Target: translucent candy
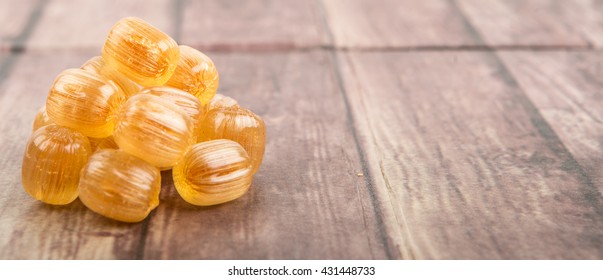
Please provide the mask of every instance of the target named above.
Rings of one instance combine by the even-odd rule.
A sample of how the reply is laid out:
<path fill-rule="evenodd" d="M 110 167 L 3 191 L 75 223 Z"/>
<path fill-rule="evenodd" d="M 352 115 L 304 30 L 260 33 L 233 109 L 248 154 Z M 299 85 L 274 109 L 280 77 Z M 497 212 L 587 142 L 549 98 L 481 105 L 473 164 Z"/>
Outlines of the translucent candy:
<path fill-rule="evenodd" d="M 263 159 L 266 141 L 266 129 L 264 121 L 258 116 L 249 110 L 239 107 L 227 107 L 229 108 L 211 110 L 206 116 L 201 125 L 201 131 L 199 137 L 200 142 L 215 139 L 230 139 L 240 144 L 247 152 L 251 160 L 253 173 L 256 173 L 260 166 Z"/>
<path fill-rule="evenodd" d="M 192 120 L 181 109 L 160 97 L 141 93 L 133 96 L 127 101 L 118 115 L 118 120 L 113 135 L 115 141 L 121 149 L 150 163 L 155 166 L 163 169 L 170 168 L 178 162 L 194 142 L 194 128 Z"/>
<path fill-rule="evenodd" d="M 201 206 L 218 204 L 230 201 L 238 198 L 245 194 L 251 185 L 253 174 L 250 160 L 244 149 L 237 143 L 229 140 L 219 139 L 195 144 L 185 156 L 182 161 L 173 168 L 173 177 L 175 186 L 178 192 L 184 200 L 192 204 Z"/>
<path fill-rule="evenodd" d="M 210 110 L 217 109 L 221 108 L 222 109 L 232 107 L 239 107 L 238 102 L 234 99 L 230 97 L 218 93 L 211 99 L 212 100 L 203 107 L 205 107 L 205 111 L 206 115 Z"/>
<path fill-rule="evenodd" d="M 102 49 L 102 56 L 107 65 L 123 74 L 131 80 L 143 86 L 156 86 L 165 84 L 175 71 L 179 58 L 179 49 L 177 43 L 167 35 L 143 20 L 132 17 L 127 17 L 117 22 L 112 28 L 108 36 Z"/>
<path fill-rule="evenodd" d="M 110 137 L 102 138 L 89 138 L 89 141 L 93 152 L 96 152 L 97 150 L 104 149 L 119 149 L 118 145 L 117 144 L 112 136 L 108 136 Z"/>
<path fill-rule="evenodd" d="M 161 176 L 159 170 L 145 161 L 119 150 L 104 149 L 96 152 L 91 156 L 87 165 L 83 168 L 79 185 L 79 197 L 83 204 L 93 211 L 106 217 L 125 222 L 138 222 L 146 218 L 151 211 L 158 206 L 161 186 Z"/>
<path fill-rule="evenodd" d="M 35 131 L 41 127 L 53 123 L 50 119 L 46 111 L 46 106 L 42 106 L 36 115 L 34 120 L 33 127 L 33 131 Z"/>
<path fill-rule="evenodd" d="M 178 193 L 187 201 L 196 205 L 214 205 L 237 199 L 247 192 L 262 161 L 266 142 L 266 128 L 262 119 L 250 111 L 239 106 L 236 100 L 216 93 L 220 78 L 214 62 L 203 53 L 188 46 L 179 46 L 172 38 L 141 19 L 130 17 L 120 20 L 112 27 L 102 47 L 101 56 L 92 57 L 78 69 L 68 69 L 59 74 L 52 85 L 45 104 L 36 115 L 33 125 L 34 130 L 27 145 L 22 164 L 22 180 L 25 191 L 35 198 L 49 204 L 67 204 L 79 197 L 85 206 L 103 216 L 123 222 L 138 222 L 144 220 L 158 204 L 161 187 L 161 170 L 173 168 L 173 178 Z"/>
<path fill-rule="evenodd" d="M 180 89 L 188 92 L 199 98 L 202 104 L 207 104 L 215 94 L 217 90 L 219 82 L 219 76 L 216 68 L 212 60 L 207 56 L 201 52 L 193 48 L 182 45 L 180 47 L 180 58 L 178 62 L 178 65 L 172 77 L 167 81 L 166 85 Z"/>
<path fill-rule="evenodd" d="M 70 203 L 78 197 L 78 186 L 80 171 L 87 161 L 91 153 L 90 145 L 87 138 L 82 134 L 73 130 L 53 124 L 49 124 L 38 129 L 31 136 L 27 144 L 22 164 L 22 183 L 26 192 L 36 199 L 49 204 L 62 205 Z"/>
<path fill-rule="evenodd" d="M 71 128 L 84 134 L 89 137 L 103 138 L 110 136 L 113 130 L 115 122 L 115 113 L 126 99 L 125 95 L 115 85 L 100 75 L 79 69 L 68 69 L 57 76 L 47 98 L 46 106 L 47 114 L 54 123 Z"/>
<path fill-rule="evenodd" d="M 191 119 L 193 123 L 194 127 L 194 139 L 196 139 L 200 131 L 200 124 L 204 115 L 204 108 L 198 99 L 192 95 L 184 91 L 170 87 L 161 86 L 157 87 L 153 87 L 145 89 L 139 93 L 149 94 L 161 97 L 170 103 L 176 105 L 186 113 Z"/>
<path fill-rule="evenodd" d="M 115 83 L 127 97 L 128 97 L 138 92 L 141 89 L 138 85 L 127 78 L 122 74 L 111 68 L 106 65 L 104 61 L 101 56 L 97 56 L 92 58 L 83 64 L 80 68 L 87 71 L 98 74 Z"/>

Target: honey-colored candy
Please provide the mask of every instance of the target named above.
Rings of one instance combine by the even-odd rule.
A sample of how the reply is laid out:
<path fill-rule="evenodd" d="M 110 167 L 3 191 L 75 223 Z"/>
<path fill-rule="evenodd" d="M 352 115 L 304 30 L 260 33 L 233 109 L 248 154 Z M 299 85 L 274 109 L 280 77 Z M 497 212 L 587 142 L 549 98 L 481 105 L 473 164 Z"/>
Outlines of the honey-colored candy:
<path fill-rule="evenodd" d="M 102 56 L 105 62 L 109 66 L 123 74 L 131 80 L 143 86 L 156 86 L 165 84 L 175 71 L 179 58 L 179 48 L 175 41 L 170 37 L 148 23 L 140 19 L 132 17 L 127 17 L 117 22 L 112 28 L 108 36 L 102 49 Z"/>
<path fill-rule="evenodd" d="M 264 121 L 258 116 L 249 110 L 239 107 L 231 107 L 227 108 L 211 110 L 206 116 L 201 125 L 201 131 L 199 137 L 200 142 L 215 139 L 230 139 L 240 144 L 247 152 L 251 160 L 253 173 L 256 173 L 260 166 L 262 161 L 266 142 L 266 129 Z"/>
<path fill-rule="evenodd" d="M 178 193 L 189 203 L 202 206 L 220 204 L 239 198 L 247 192 L 262 161 L 266 142 L 266 128 L 262 119 L 249 110 L 240 107 L 235 99 L 216 93 L 219 85 L 219 74 L 213 61 L 206 54 L 187 46 L 180 46 L 170 37 L 143 20 L 133 17 L 128 17 L 120 20 L 112 27 L 102 47 L 101 56 L 92 57 L 77 69 L 67 69 L 58 75 L 51 86 L 45 105 L 38 111 L 33 124 L 33 132 L 27 144 L 22 163 L 22 185 L 29 195 L 48 204 L 62 205 L 70 203 L 78 197 L 87 208 L 105 217 L 124 222 L 141 222 L 158 206 L 161 187 L 161 170 L 173 168 L 173 180 Z"/>
<path fill-rule="evenodd" d="M 191 204 L 203 206 L 224 203 L 238 198 L 247 192 L 251 184 L 253 177 L 251 163 L 246 151 L 237 143 L 229 140 L 219 139 L 195 144 L 185 156 L 182 161 L 173 168 L 173 175 L 175 187 L 183 199 Z"/>
<path fill-rule="evenodd" d="M 118 115 L 118 120 L 113 135 L 115 141 L 121 149 L 150 163 L 155 166 L 163 169 L 170 168 L 178 162 L 194 142 L 194 128 L 192 120 L 181 109 L 162 98 L 154 95 L 141 93 L 133 96 L 127 101 Z"/>
<path fill-rule="evenodd" d="M 38 129 L 31 136 L 27 144 L 22 164 L 22 183 L 26 192 L 36 199 L 48 204 L 61 205 L 67 204 L 78 198 L 78 184 L 80 176 L 80 171 L 87 161 L 91 153 L 90 145 L 87 138 L 82 134 L 73 130 L 53 124 L 49 124 Z"/>
<path fill-rule="evenodd" d="M 188 46 L 180 45 L 180 57 L 177 68 L 171 78 L 167 81 L 166 85 L 186 91 L 194 95 L 200 100 L 202 104 L 207 104 L 215 94 L 217 90 L 219 82 L 219 76 L 216 68 L 213 62 L 208 56 L 197 50 Z"/>
<path fill-rule="evenodd" d="M 234 99 L 230 97 L 218 93 L 211 99 L 212 100 L 203 107 L 205 107 L 205 111 L 206 115 L 209 111 L 216 109 L 222 109 L 232 107 L 239 107 L 238 102 Z"/>
<path fill-rule="evenodd" d="M 157 168 L 138 158 L 119 150 L 104 149 L 94 153 L 82 171 L 79 186 L 79 197 L 83 204 L 93 211 L 106 217 L 125 222 L 138 222 L 146 218 L 151 211 L 158 206 L 161 186 L 161 175 Z"/>
<path fill-rule="evenodd" d="M 112 135 L 108 137 L 104 138 L 89 138 L 89 141 L 93 152 L 96 152 L 97 150 L 104 149 L 119 149 L 119 148 Z"/>
<path fill-rule="evenodd" d="M 127 97 L 131 96 L 139 91 L 139 86 L 135 83 L 131 81 L 122 74 L 112 68 L 107 66 L 101 56 L 96 56 L 85 62 L 80 68 L 84 70 L 98 74 L 102 76 L 115 83 Z"/>
<path fill-rule="evenodd" d="M 34 119 L 33 127 L 33 131 L 35 131 L 41 127 L 47 125 L 51 124 L 53 123 L 48 116 L 47 112 L 46 111 L 46 106 L 42 106 L 36 115 Z"/>
<path fill-rule="evenodd" d="M 47 113 L 51 120 L 56 124 L 68 127 L 80 132 L 89 137 L 103 138 L 110 136 L 113 130 L 115 122 L 114 116 L 119 107 L 122 105 L 126 98 L 123 92 L 105 78 L 97 74 L 80 69 L 68 69 L 57 76 L 47 98 L 46 107 Z"/>
<path fill-rule="evenodd" d="M 200 131 L 200 124 L 204 115 L 204 108 L 198 99 L 192 95 L 184 91 L 175 88 L 163 86 L 159 86 L 157 87 L 152 87 L 144 89 L 139 93 L 145 94 L 149 94 L 154 95 L 160 97 L 173 104 L 177 106 L 185 112 L 191 119 L 193 123 L 194 129 L 194 139 L 196 139 Z"/>

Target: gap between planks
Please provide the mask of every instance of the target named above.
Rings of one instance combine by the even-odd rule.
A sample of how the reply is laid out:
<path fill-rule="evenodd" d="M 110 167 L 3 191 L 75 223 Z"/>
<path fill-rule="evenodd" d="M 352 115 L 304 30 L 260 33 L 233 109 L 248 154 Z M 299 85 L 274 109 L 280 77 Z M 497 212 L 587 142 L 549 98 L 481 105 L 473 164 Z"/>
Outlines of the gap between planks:
<path fill-rule="evenodd" d="M 391 213 L 384 215 L 383 211 L 388 209 L 381 209 L 381 205 L 370 169 L 366 154 L 362 147 L 359 138 L 355 120 L 352 111 L 349 99 L 343 79 L 341 71 L 341 67 L 337 57 L 337 50 L 334 48 L 328 49 L 330 61 L 334 64 L 333 68 L 337 86 L 345 105 L 347 124 L 352 135 L 362 168 L 366 187 L 370 197 L 370 201 L 377 220 L 378 229 L 382 244 L 388 259 L 401 259 L 400 250 L 396 250 L 397 245 L 401 242 L 395 239 L 399 236 L 396 235 L 392 241 L 392 236 L 388 235 L 388 230 L 384 220 L 386 217 L 392 217 Z M 331 43 L 334 43 L 334 34 L 327 20 L 327 14 L 325 9 L 324 2 L 320 1 L 317 6 L 319 10 L 319 17 L 324 28 Z"/>
<path fill-rule="evenodd" d="M 331 45 L 321 45 L 305 47 L 300 47 L 284 44 L 258 44 L 256 45 L 221 45 L 199 46 L 205 50 L 218 53 L 245 52 L 306 52 L 318 50 L 328 51 L 333 62 L 337 78 L 337 83 L 345 102 L 348 121 L 352 131 L 363 166 L 363 171 L 366 176 L 367 186 L 372 190 L 371 178 L 363 150 L 357 139 L 355 124 L 345 88 L 341 79 L 340 66 L 336 56 L 336 52 L 401 52 L 466 51 L 470 52 L 475 51 L 481 52 L 488 51 L 492 52 L 501 51 L 532 51 L 536 52 L 557 51 L 588 51 L 599 52 L 603 49 L 590 46 L 567 46 L 563 45 L 535 46 L 510 45 L 492 46 L 405 46 L 383 47 L 339 47 Z M 0 84 L 8 76 L 19 54 L 26 52 L 35 52 L 40 50 L 29 50 L 23 46 L 36 26 L 47 2 L 41 0 L 32 11 L 29 19 L 20 35 L 14 39 L 8 52 L 10 54 L 0 66 Z M 493 54 L 502 71 L 507 74 L 513 85 L 520 89 L 522 103 L 536 121 L 536 127 L 545 129 L 539 131 L 545 139 L 554 143 L 549 144 L 556 147 L 563 146 L 558 151 L 563 157 L 567 157 L 574 161 L 573 157 L 546 121 L 540 114 L 532 102 L 515 80 L 497 54 Z M 146 237 L 146 225 L 141 233 L 140 250 L 137 254 L 137 258 L 141 258 L 144 254 L 144 245 Z M 176 1 L 174 16 L 181 14 L 183 6 L 181 1 Z M 579 173 L 584 181 L 590 181 L 581 169 Z M 375 206 L 377 217 L 381 218 L 380 208 Z M 395 253 L 388 252 L 388 258 L 396 258 Z M 324 22 L 325 26 L 331 37 L 329 25 Z M 179 35 L 180 28 L 176 27 L 175 37 Z M 176 16 L 175 18 L 177 26 L 181 24 Z M 387 241 L 387 236 L 383 232 L 383 238 Z M 462 17 L 468 21 L 467 17 L 461 13 Z M 152 214 L 145 222 L 151 219 Z"/>
<path fill-rule="evenodd" d="M 603 48 L 587 46 L 549 45 L 545 46 L 531 45 L 503 45 L 497 46 L 475 45 L 448 46 L 442 45 L 399 46 L 363 47 L 351 47 L 327 45 L 305 46 L 297 46 L 286 44 L 275 43 L 273 44 L 224 45 L 192 45 L 191 47 L 207 52 L 218 53 L 272 53 L 295 52 L 311 52 L 319 50 L 338 52 L 432 52 L 436 51 L 441 52 L 496 52 L 500 51 L 513 52 L 555 52 L 559 51 L 574 52 L 582 52 L 586 51 L 597 52 L 603 51 Z M 0 49 L 0 53 L 10 54 L 33 53 L 73 50 L 82 51 L 91 51 L 97 49 L 84 47 L 72 48 L 46 48 L 42 49 L 34 48 L 28 48 L 23 45 L 14 45 L 4 49 Z"/>

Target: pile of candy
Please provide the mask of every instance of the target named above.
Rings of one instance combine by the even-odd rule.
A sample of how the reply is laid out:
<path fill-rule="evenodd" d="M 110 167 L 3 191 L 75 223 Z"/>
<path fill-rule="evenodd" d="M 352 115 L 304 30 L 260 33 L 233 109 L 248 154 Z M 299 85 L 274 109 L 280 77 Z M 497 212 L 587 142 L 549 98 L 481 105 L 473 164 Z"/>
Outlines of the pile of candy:
<path fill-rule="evenodd" d="M 216 93 L 220 77 L 211 58 L 190 47 L 179 45 L 170 37 L 141 19 L 129 17 L 118 21 L 112 28 L 102 48 L 102 56 L 95 57 L 86 62 L 78 69 L 68 69 L 59 74 L 51 87 L 45 106 L 39 112 L 34 121 L 34 131 L 27 144 L 22 164 L 22 184 L 28 194 L 44 203 L 62 205 L 70 203 L 78 197 L 92 211 L 119 221 L 136 222 L 143 220 L 158 205 L 161 186 L 161 170 L 172 169 L 174 184 L 181 197 L 193 205 L 212 205 L 234 200 L 246 193 L 262 161 L 265 145 L 265 124 L 261 118 L 249 110 L 240 107 L 234 99 Z"/>

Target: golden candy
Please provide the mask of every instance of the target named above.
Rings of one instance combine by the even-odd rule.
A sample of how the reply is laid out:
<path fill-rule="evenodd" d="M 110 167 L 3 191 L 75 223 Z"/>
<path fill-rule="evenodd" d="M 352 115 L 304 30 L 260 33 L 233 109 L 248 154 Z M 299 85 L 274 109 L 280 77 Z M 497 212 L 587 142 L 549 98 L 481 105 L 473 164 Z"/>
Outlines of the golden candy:
<path fill-rule="evenodd" d="M 171 78 L 167 81 L 166 85 L 180 89 L 188 92 L 195 96 L 200 100 L 202 104 L 207 104 L 215 94 L 217 90 L 219 82 L 219 76 L 216 68 L 213 62 L 208 56 L 197 50 L 188 46 L 180 45 L 180 57 L 177 68 Z"/>
<path fill-rule="evenodd" d="M 49 124 L 38 129 L 31 136 L 26 147 L 22 164 L 22 183 L 26 192 L 36 199 L 49 204 L 62 205 L 70 203 L 78 197 L 78 186 L 80 171 L 87 161 L 91 153 L 91 149 L 87 138 L 79 132 L 53 124 Z"/>
<path fill-rule="evenodd" d="M 216 93 L 219 83 L 219 75 L 213 61 L 203 53 L 188 46 L 180 46 L 170 37 L 141 19 L 130 17 L 119 20 L 111 29 L 102 48 L 101 56 L 92 57 L 78 69 L 68 69 L 59 74 L 53 82 L 45 104 L 37 113 L 33 125 L 33 133 L 28 142 L 22 164 L 22 180 L 25 191 L 34 198 L 50 204 L 68 204 L 79 196 L 84 205 L 96 213 L 118 221 L 137 222 L 144 220 L 158 204 L 161 187 L 161 170 L 172 168 L 175 187 L 184 200 L 195 205 L 214 205 L 237 199 L 247 192 L 261 163 L 266 143 L 266 128 L 262 119 L 250 111 L 239 106 L 235 99 Z"/>
<path fill-rule="evenodd" d="M 245 150 L 237 143 L 229 140 L 219 139 L 195 144 L 182 160 L 173 169 L 173 177 L 175 186 L 178 192 L 184 200 L 192 204 L 201 206 L 218 204 L 230 201 L 240 197 L 247 192 L 251 184 L 253 176 L 251 162 Z"/>
<path fill-rule="evenodd" d="M 175 70 L 179 59 L 179 49 L 177 43 L 170 37 L 148 23 L 140 19 L 132 17 L 128 17 L 117 22 L 112 28 L 108 36 L 102 49 L 102 56 L 106 64 L 123 74 L 131 80 L 143 86 L 154 86 L 163 85 L 171 77 Z"/>
<path fill-rule="evenodd" d="M 48 116 L 47 112 L 46 111 L 46 106 L 42 106 L 36 115 L 34 119 L 33 127 L 33 131 L 35 131 L 41 127 L 53 123 Z"/>
<path fill-rule="evenodd" d="M 127 101 L 117 117 L 118 119 L 113 135 L 115 141 L 121 149 L 150 163 L 155 166 L 163 169 L 168 168 L 176 164 L 191 146 L 194 141 L 194 129 L 192 120 L 181 109 L 162 98 L 154 95 L 141 93 L 133 96 Z"/>
<path fill-rule="evenodd" d="M 82 170 L 79 186 L 79 197 L 83 204 L 93 211 L 106 217 L 125 222 L 138 222 L 147 217 L 151 210 L 158 206 L 161 186 L 161 176 L 158 169 L 146 162 L 122 151 L 105 149 L 95 152 Z"/>
<path fill-rule="evenodd" d="M 125 95 L 112 83 L 105 78 L 97 74 L 88 72 L 81 69 L 68 69 L 58 75 L 53 84 L 47 99 L 46 107 L 47 113 L 51 120 L 56 124 L 68 127 L 80 132 L 89 137 L 103 138 L 111 135 L 113 130 L 115 121 L 114 114 L 125 100 Z"/>
<path fill-rule="evenodd" d="M 119 149 L 119 148 L 112 135 L 108 137 L 104 138 L 88 138 L 93 152 L 96 152 L 97 150 L 104 149 Z"/>
<path fill-rule="evenodd" d="M 96 56 L 85 62 L 80 68 L 87 71 L 98 74 L 115 83 L 127 97 L 131 96 L 139 91 L 139 86 L 135 83 L 131 81 L 122 74 L 111 68 L 107 66 L 101 56 Z"/>
<path fill-rule="evenodd" d="M 220 108 L 222 109 L 232 107 L 239 107 L 238 102 L 234 99 L 230 97 L 217 93 L 211 100 L 211 101 L 204 106 L 205 107 L 205 111 L 206 115 L 209 111 Z"/>
<path fill-rule="evenodd" d="M 153 87 L 145 89 L 139 93 L 155 95 L 164 99 L 170 103 L 177 106 L 190 117 L 193 123 L 194 129 L 194 139 L 196 139 L 200 129 L 200 123 L 204 115 L 204 108 L 201 104 L 197 98 L 190 94 L 181 90 L 174 88 L 162 86 L 157 87 Z"/>
<path fill-rule="evenodd" d="M 251 160 L 253 173 L 256 173 L 260 166 L 262 161 L 266 142 L 266 129 L 264 121 L 258 116 L 249 110 L 239 107 L 230 107 L 228 108 L 211 110 L 206 116 L 201 125 L 202 128 L 199 137 L 200 142 L 215 139 L 227 139 L 232 140 L 240 144 L 247 152 Z"/>

